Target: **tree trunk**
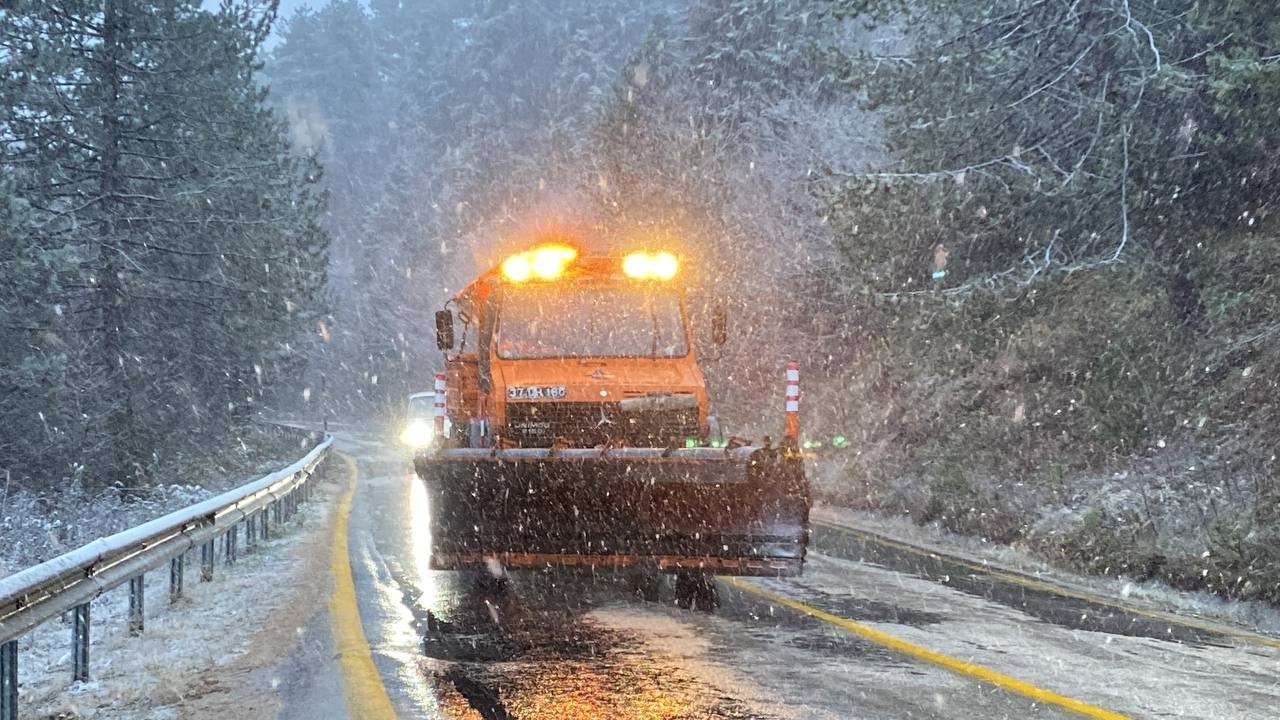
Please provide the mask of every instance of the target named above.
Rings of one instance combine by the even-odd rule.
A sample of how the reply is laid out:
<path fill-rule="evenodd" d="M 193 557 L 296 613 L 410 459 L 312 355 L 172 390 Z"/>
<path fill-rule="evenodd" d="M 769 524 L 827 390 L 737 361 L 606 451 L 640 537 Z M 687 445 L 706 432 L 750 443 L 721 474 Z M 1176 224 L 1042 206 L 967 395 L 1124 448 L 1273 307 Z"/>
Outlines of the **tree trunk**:
<path fill-rule="evenodd" d="M 101 476 L 106 483 L 130 487 L 137 483 L 135 436 L 125 343 L 127 312 L 115 215 L 120 201 L 120 155 L 122 134 L 120 113 L 122 38 L 127 10 L 127 0 L 105 0 L 100 71 L 100 82 L 107 92 L 101 115 L 101 162 L 100 185 L 102 221 L 98 247 L 99 275 L 95 290 L 102 335 L 99 360 L 104 374 L 103 397 L 99 399 L 105 409 L 102 426 L 106 434 L 105 467 L 101 469 Z"/>

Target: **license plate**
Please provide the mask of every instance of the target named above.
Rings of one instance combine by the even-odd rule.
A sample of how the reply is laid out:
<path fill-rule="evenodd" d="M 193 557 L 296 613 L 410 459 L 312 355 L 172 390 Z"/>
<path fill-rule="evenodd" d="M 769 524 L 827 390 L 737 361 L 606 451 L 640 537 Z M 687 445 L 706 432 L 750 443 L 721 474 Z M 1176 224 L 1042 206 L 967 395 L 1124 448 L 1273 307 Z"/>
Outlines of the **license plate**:
<path fill-rule="evenodd" d="M 507 398 L 514 400 L 541 399 L 563 399 L 566 395 L 566 388 L 563 386 L 511 386 L 507 388 Z"/>

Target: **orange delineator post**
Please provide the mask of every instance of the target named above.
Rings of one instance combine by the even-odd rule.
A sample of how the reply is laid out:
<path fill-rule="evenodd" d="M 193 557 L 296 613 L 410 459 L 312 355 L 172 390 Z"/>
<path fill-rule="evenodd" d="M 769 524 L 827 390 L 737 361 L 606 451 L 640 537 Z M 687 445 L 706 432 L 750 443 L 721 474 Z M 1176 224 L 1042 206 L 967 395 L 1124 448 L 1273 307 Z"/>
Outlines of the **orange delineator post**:
<path fill-rule="evenodd" d="M 434 377 L 434 389 L 435 393 L 434 404 L 434 415 L 433 419 L 435 436 L 439 439 L 444 433 L 445 409 L 446 377 L 445 373 L 436 373 Z"/>
<path fill-rule="evenodd" d="M 799 383 L 799 362 L 789 361 L 786 367 L 785 436 L 798 444 L 800 431 L 799 416 L 799 402 L 800 398 Z"/>

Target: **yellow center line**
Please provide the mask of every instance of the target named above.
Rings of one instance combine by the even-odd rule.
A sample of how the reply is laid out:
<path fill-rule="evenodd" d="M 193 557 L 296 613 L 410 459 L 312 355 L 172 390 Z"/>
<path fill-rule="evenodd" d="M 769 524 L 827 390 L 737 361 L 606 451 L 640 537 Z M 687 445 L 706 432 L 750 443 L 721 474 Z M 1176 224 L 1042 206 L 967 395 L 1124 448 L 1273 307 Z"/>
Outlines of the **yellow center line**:
<path fill-rule="evenodd" d="M 1063 597 L 1071 598 L 1115 609 L 1134 615 L 1231 638 L 1248 644 L 1280 649 L 1280 639 L 1270 637 L 1193 617 L 1184 616 L 1153 609 L 1147 609 L 1111 598 L 1054 584 L 991 566 L 973 562 L 943 552 L 898 541 L 869 532 L 827 521 L 811 520 L 812 524 L 855 535 L 867 541 L 899 549 L 923 557 L 935 556 L 997 579 L 1031 589 Z"/>
<path fill-rule="evenodd" d="M 331 557 L 333 581 L 333 589 L 329 601 L 329 613 L 331 632 L 343 678 L 349 717 L 364 720 L 395 720 L 396 714 L 373 661 L 370 649 L 362 627 L 357 604 L 348 546 L 348 521 L 355 488 L 358 481 L 358 471 L 355 461 L 345 454 L 337 454 L 349 465 L 352 479 L 340 502 L 333 536 Z"/>
<path fill-rule="evenodd" d="M 735 588 L 755 595 L 777 604 L 837 626 L 871 642 L 915 659 L 933 664 L 960 675 L 983 681 L 1039 702 L 1063 708 L 1086 717 L 1102 720 L 1129 720 L 1127 716 L 1097 707 L 1003 674 L 989 668 L 952 657 L 918 645 L 852 620 L 831 614 L 804 603 L 770 591 L 735 577 L 721 578 Z"/>

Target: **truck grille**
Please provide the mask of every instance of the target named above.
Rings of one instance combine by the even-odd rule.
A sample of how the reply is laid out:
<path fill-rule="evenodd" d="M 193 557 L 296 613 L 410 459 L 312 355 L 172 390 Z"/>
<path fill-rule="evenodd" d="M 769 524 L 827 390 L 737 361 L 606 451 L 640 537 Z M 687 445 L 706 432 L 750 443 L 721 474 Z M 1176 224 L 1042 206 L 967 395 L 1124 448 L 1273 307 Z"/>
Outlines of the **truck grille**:
<path fill-rule="evenodd" d="M 574 447 L 594 447 L 612 439 L 633 447 L 665 447 L 673 444 L 682 444 L 686 438 L 698 436 L 698 413 L 694 408 L 661 411 L 624 412 L 614 403 L 546 402 L 542 403 L 511 403 L 507 405 L 507 424 L 503 437 L 523 447 L 548 447 L 558 438 L 564 438 Z"/>

